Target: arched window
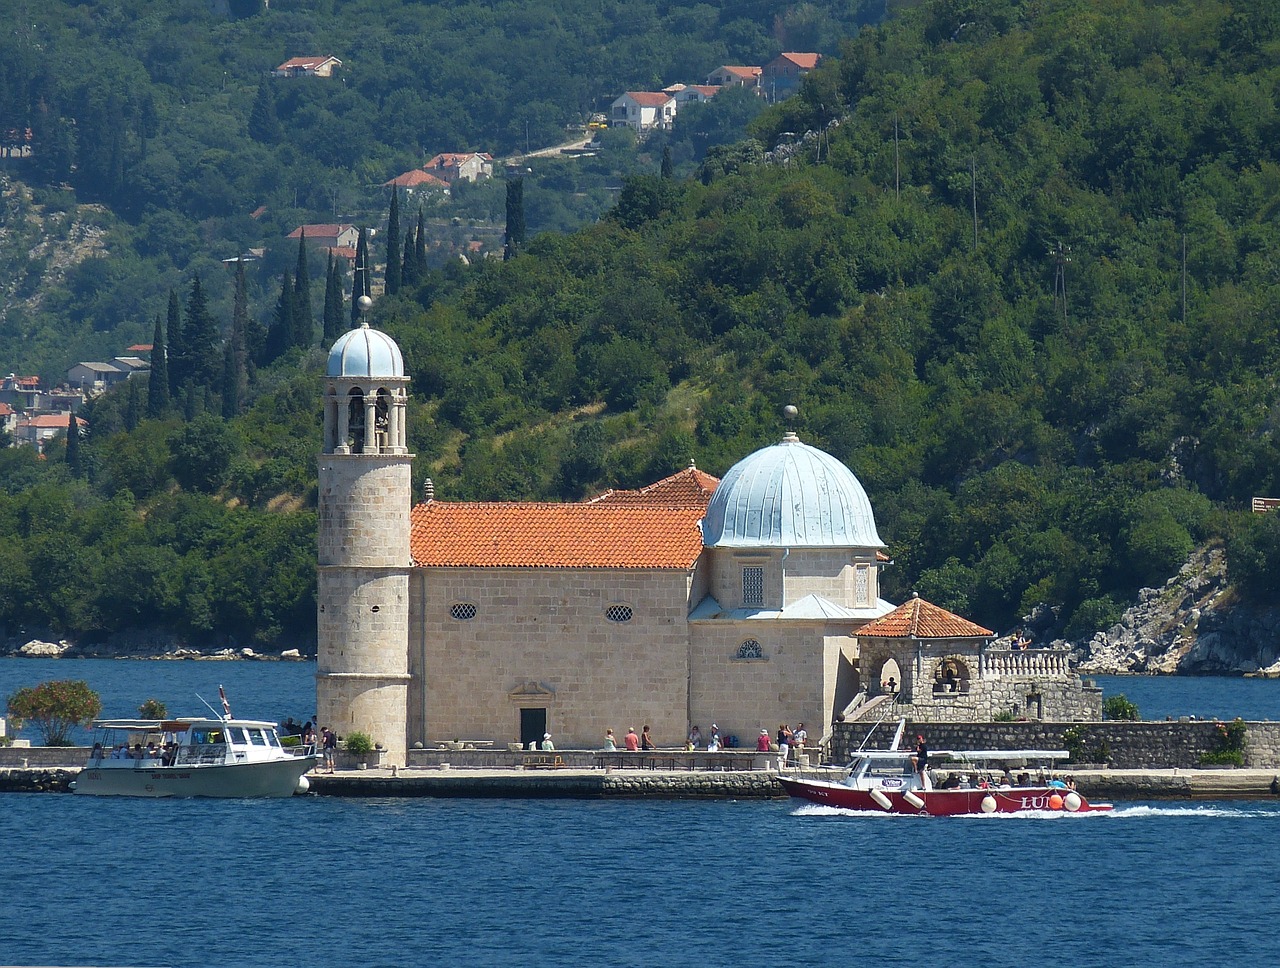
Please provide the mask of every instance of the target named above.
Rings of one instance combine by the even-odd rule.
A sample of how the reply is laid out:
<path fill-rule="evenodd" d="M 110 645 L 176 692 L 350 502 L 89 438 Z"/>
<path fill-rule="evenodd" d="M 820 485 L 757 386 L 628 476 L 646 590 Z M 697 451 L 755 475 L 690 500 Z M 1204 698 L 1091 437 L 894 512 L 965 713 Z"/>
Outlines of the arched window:
<path fill-rule="evenodd" d="M 758 640 L 752 639 L 746 639 L 739 647 L 737 651 L 736 658 L 742 660 L 761 660 L 765 658 L 762 645 Z"/>
<path fill-rule="evenodd" d="M 390 448 L 393 442 L 390 438 L 390 416 L 392 405 L 392 398 L 390 392 L 385 388 L 381 388 L 377 391 L 375 414 L 375 432 L 374 441 L 379 452 L 384 452 Z"/>
<path fill-rule="evenodd" d="M 633 610 L 629 605 L 621 604 L 615 604 L 607 607 L 605 611 L 605 616 L 609 622 L 623 623 L 630 622 L 633 617 Z"/>
<path fill-rule="evenodd" d="M 353 388 L 348 395 L 348 438 L 347 442 L 353 453 L 363 453 L 365 438 L 365 406 L 364 395 L 360 388 Z"/>
<path fill-rule="evenodd" d="M 456 602 L 450 606 L 449 611 L 451 617 L 456 620 L 463 621 L 468 621 L 476 617 L 478 610 L 475 604 L 467 602 Z"/>

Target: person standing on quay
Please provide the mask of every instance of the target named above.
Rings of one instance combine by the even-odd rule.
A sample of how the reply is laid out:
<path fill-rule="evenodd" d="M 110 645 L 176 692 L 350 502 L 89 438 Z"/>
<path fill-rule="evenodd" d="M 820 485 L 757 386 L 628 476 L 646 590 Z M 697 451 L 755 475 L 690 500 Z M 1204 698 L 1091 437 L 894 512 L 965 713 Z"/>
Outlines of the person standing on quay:
<path fill-rule="evenodd" d="M 649 751 L 656 749 L 656 746 L 652 740 L 650 732 L 650 726 L 646 724 L 643 727 L 640 741 L 642 750 Z"/>
<path fill-rule="evenodd" d="M 629 727 L 628 731 L 624 739 L 626 749 L 631 752 L 635 752 L 639 750 L 639 738 L 635 731 L 634 727 Z"/>
<path fill-rule="evenodd" d="M 327 768 L 327 772 L 331 774 L 335 772 L 336 766 L 336 753 L 337 739 L 336 734 L 327 726 L 322 729 L 323 764 Z"/>
<path fill-rule="evenodd" d="M 785 771 L 787 760 L 792 733 L 788 725 L 784 723 L 779 726 L 777 734 L 778 758 L 779 771 Z"/>

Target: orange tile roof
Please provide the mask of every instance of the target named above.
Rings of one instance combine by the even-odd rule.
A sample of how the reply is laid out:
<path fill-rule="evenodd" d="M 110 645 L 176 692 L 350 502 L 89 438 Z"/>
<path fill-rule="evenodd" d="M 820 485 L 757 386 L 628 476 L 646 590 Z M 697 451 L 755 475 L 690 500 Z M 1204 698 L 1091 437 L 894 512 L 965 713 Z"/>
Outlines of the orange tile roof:
<path fill-rule="evenodd" d="M 705 510 L 700 507 L 643 507 L 602 504 L 486 503 L 456 503 L 431 500 L 415 506 L 411 513 L 410 552 L 417 566 L 456 567 L 585 568 L 689 570 L 703 549 L 699 522 Z"/>
<path fill-rule="evenodd" d="M 809 52 L 785 52 L 779 55 L 779 59 L 785 59 L 802 69 L 813 69 L 821 58 L 821 54 Z"/>
<path fill-rule="evenodd" d="M 628 91 L 623 95 L 630 98 L 637 104 L 643 107 L 661 107 L 672 100 L 672 95 L 660 92 L 640 92 Z"/>
<path fill-rule="evenodd" d="M 657 482 L 636 490 L 609 490 L 594 498 L 591 503 L 604 503 L 633 506 L 699 507 L 704 511 L 720 480 L 692 466 Z"/>
<path fill-rule="evenodd" d="M 407 187 L 416 187 L 423 184 L 427 185 L 449 187 L 447 182 L 421 169 L 413 169 L 383 183 L 384 187 L 388 186 Z"/>
<path fill-rule="evenodd" d="M 914 597 L 891 612 L 858 629 L 856 635 L 889 638 L 961 638 L 994 636 L 994 632 L 960 617 L 919 597 Z"/>

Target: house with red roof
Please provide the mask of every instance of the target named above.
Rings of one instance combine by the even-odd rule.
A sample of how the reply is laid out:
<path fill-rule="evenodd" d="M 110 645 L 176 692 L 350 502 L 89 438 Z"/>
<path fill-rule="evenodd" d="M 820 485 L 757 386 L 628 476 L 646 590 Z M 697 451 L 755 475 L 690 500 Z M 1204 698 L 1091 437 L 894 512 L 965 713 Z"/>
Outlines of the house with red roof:
<path fill-rule="evenodd" d="M 493 159 L 490 154 L 479 152 L 465 152 L 463 153 L 441 153 L 434 156 L 423 166 L 423 171 L 450 184 L 456 181 L 467 181 L 474 182 L 493 177 Z"/>
<path fill-rule="evenodd" d="M 789 96 L 797 90 L 804 77 L 818 65 L 822 58 L 822 54 L 806 52 L 783 52 L 764 66 L 761 78 L 761 91 L 772 99 Z"/>
<path fill-rule="evenodd" d="M 676 102 L 677 111 L 687 103 L 704 103 L 712 98 L 722 89 L 718 86 L 710 85 L 681 85 L 678 90 L 672 92 Z"/>
<path fill-rule="evenodd" d="M 708 75 L 706 85 L 725 87 L 743 87 L 757 92 L 760 88 L 760 81 L 763 71 L 762 67 L 754 66 L 738 66 L 729 65 L 719 67 Z"/>
<path fill-rule="evenodd" d="M 273 76 L 280 77 L 300 77 L 304 76 L 325 77 L 330 77 L 336 69 L 341 68 L 343 62 L 334 56 L 327 55 L 294 57 L 281 64 L 272 71 Z"/>
<path fill-rule="evenodd" d="M 660 128 L 669 127 L 676 114 L 678 104 L 674 95 L 663 92 L 625 92 L 611 103 L 609 118 L 611 126 L 628 126 L 639 132 Z"/>
<path fill-rule="evenodd" d="M 383 187 L 391 187 L 403 190 L 407 196 L 411 197 L 416 193 L 436 192 L 445 195 L 449 194 L 449 182 L 422 169 L 411 169 L 383 183 Z"/>
<path fill-rule="evenodd" d="M 12 433 L 15 445 L 33 445 L 42 450 L 45 444 L 53 438 L 65 435 L 69 425 L 70 413 L 45 413 L 32 415 L 22 414 L 18 415 L 15 427 Z M 87 427 L 87 421 L 79 417 L 75 417 L 77 425 L 82 431 Z"/>
<path fill-rule="evenodd" d="M 316 247 L 329 249 L 348 248 L 354 249 L 358 241 L 359 229 L 355 225 L 322 223 L 320 224 L 309 224 L 300 226 L 288 234 L 287 239 L 295 240 L 304 235 L 307 243 Z"/>

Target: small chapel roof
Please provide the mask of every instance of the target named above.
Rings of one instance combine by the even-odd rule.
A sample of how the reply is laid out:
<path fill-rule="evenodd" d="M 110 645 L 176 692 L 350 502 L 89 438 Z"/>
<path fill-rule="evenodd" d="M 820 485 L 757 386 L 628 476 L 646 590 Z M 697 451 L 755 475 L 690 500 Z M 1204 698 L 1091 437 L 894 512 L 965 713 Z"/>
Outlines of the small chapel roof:
<path fill-rule="evenodd" d="M 884 638 L 962 638 L 995 636 L 994 632 L 916 596 L 914 596 L 893 611 L 857 630 L 857 635 Z"/>

